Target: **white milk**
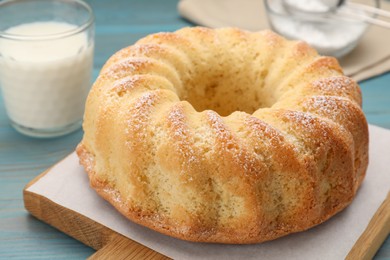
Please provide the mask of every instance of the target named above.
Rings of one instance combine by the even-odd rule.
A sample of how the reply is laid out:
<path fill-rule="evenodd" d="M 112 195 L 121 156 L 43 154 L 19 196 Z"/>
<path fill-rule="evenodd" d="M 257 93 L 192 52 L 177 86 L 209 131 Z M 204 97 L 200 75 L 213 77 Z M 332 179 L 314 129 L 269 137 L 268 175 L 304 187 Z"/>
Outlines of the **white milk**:
<path fill-rule="evenodd" d="M 81 121 L 84 109 L 85 100 L 90 87 L 93 57 L 93 41 L 88 45 L 87 34 L 85 32 L 53 40 L 20 40 L 0 39 L 0 83 L 3 93 L 3 97 L 9 117 L 16 124 L 27 128 L 40 129 L 52 129 L 65 127 Z M 74 29 L 75 25 L 57 22 L 37 22 L 24 24 L 10 28 L 5 32 L 11 34 L 38 36 L 64 32 Z"/>

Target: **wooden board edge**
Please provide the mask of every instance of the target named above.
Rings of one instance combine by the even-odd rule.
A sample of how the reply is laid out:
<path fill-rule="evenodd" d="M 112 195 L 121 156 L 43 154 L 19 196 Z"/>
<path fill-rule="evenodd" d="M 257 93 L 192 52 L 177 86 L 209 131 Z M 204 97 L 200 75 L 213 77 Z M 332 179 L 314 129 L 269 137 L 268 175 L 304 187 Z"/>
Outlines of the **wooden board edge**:
<path fill-rule="evenodd" d="M 83 243 L 88 246 L 98 250 L 90 259 L 108 259 L 113 256 L 111 251 L 121 252 L 128 259 L 134 259 L 132 257 L 139 259 L 169 259 L 169 258 L 112 230 L 97 222 L 72 210 L 62 206 L 52 201 L 41 195 L 28 191 L 27 189 L 48 173 L 52 167 L 30 181 L 25 187 L 23 191 L 24 205 L 27 211 L 35 217 Z M 346 259 L 371 259 L 389 234 L 390 232 L 390 191 L 386 198 L 374 215 L 366 228 L 346 257 Z M 133 254 L 129 254 L 129 248 L 132 249 Z"/>
<path fill-rule="evenodd" d="M 49 169 L 35 178 L 26 185 L 23 191 L 24 206 L 29 213 L 38 219 L 48 224 L 88 246 L 98 251 L 92 255 L 91 259 L 107 259 L 114 256 L 117 259 L 124 259 L 123 255 L 128 259 L 169 259 L 169 258 L 145 246 L 126 237 L 95 221 L 79 213 L 58 204 L 41 195 L 26 190 L 41 178 L 47 174 Z M 115 248 L 115 252 L 111 251 Z M 133 256 L 135 258 L 128 258 Z"/>
<path fill-rule="evenodd" d="M 101 248 L 107 243 L 109 242 L 111 236 L 115 234 L 115 232 L 108 228 L 80 214 L 55 203 L 43 196 L 26 190 L 23 191 L 24 205 L 29 213 L 38 219 L 52 226 L 66 234 L 97 250 Z"/>
<path fill-rule="evenodd" d="M 349 253 L 346 258 L 347 260 L 362 259 L 366 260 L 372 259 L 379 248 L 390 233 L 390 191 L 386 198 L 371 219 L 365 230 L 361 235 L 354 245 Z"/>
<path fill-rule="evenodd" d="M 90 260 L 103 259 L 143 259 L 162 260 L 171 259 L 163 255 L 150 249 L 128 238 L 121 235 L 116 235 L 112 237 L 111 241 L 102 248 L 95 253 L 91 257 L 87 258 Z"/>

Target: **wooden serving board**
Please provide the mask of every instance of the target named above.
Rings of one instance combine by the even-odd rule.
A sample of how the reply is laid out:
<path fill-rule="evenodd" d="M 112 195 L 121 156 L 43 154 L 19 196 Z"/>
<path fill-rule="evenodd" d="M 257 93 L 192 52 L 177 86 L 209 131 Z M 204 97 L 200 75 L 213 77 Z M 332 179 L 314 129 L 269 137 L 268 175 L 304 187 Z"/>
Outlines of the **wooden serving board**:
<path fill-rule="evenodd" d="M 114 231 L 77 212 L 62 206 L 50 200 L 43 196 L 26 190 L 49 171 L 46 171 L 27 184 L 23 192 L 25 208 L 35 217 L 65 233 L 87 245 L 97 250 L 89 259 L 169 259 L 169 258 Z M 376 252 L 390 232 L 390 192 L 377 211 L 364 232 L 357 241 L 349 253 L 346 259 L 354 260 L 357 259 L 372 259 Z"/>
<path fill-rule="evenodd" d="M 118 233 L 77 212 L 62 206 L 50 200 L 43 196 L 26 190 L 32 185 L 45 175 L 49 171 L 45 171 L 27 184 L 23 191 L 24 203 L 25 207 L 33 216 L 65 233 L 97 251 L 88 259 L 171 259 Z"/>

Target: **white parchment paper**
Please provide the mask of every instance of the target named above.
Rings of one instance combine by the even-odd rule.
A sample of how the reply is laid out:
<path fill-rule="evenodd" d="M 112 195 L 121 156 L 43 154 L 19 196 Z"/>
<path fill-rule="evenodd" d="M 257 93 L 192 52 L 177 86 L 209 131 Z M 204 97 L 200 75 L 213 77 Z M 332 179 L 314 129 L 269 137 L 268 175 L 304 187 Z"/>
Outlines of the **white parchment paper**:
<path fill-rule="evenodd" d="M 28 190 L 46 197 L 56 203 L 80 213 L 132 239 L 174 259 L 308 259 L 344 259 L 369 222 L 371 218 L 385 198 L 390 189 L 390 174 L 388 164 L 390 160 L 390 131 L 370 125 L 370 162 L 366 178 L 354 201 L 348 208 L 326 222 L 307 231 L 287 236 L 283 238 L 261 244 L 249 245 L 229 245 L 194 243 L 179 240 L 158 233 L 133 223 L 122 216 L 108 203 L 97 195 L 90 187 L 88 178 L 82 167 L 79 165 L 77 155 L 73 153 L 51 169 L 50 172 L 29 188 Z"/>

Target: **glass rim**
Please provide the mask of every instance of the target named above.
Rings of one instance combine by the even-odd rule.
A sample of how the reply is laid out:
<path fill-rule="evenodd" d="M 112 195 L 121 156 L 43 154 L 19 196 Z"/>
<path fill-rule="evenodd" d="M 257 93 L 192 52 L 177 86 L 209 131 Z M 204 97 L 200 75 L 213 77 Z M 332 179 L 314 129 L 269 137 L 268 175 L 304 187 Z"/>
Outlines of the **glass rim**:
<path fill-rule="evenodd" d="M 75 3 L 85 8 L 88 14 L 88 19 L 81 25 L 73 29 L 58 33 L 45 34 L 39 35 L 28 35 L 8 33 L 4 31 L 0 30 L 0 39 L 2 38 L 10 40 L 25 40 L 29 41 L 46 40 L 53 40 L 68 37 L 79 33 L 85 30 L 91 26 L 95 20 L 94 16 L 93 11 L 89 4 L 81 0 L 55 0 L 54 2 Z M 29 2 L 29 0 L 5 0 L 0 2 L 0 8 L 4 7 L 4 6 L 22 2 Z"/>

